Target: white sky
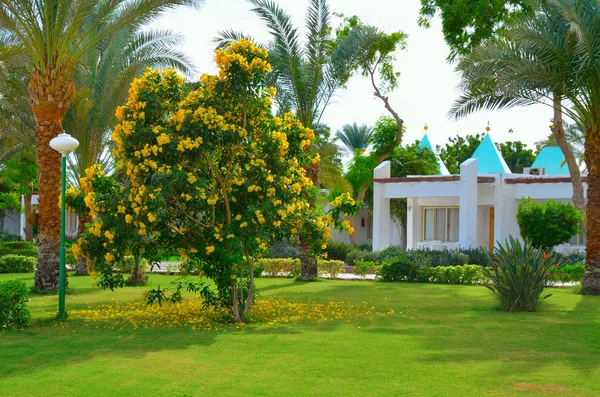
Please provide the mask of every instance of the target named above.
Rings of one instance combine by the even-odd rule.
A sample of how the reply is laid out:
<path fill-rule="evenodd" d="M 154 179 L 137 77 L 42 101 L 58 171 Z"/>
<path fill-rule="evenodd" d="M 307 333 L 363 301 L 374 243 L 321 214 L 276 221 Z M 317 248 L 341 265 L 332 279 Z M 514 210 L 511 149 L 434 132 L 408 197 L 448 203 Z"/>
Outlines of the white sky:
<path fill-rule="evenodd" d="M 429 127 L 428 134 L 433 145 L 446 144 L 448 137 L 485 132 L 486 124 L 490 122 L 492 139 L 496 142 L 520 140 L 534 148 L 533 143 L 546 137 L 549 133 L 550 109 L 541 105 L 498 112 L 480 112 L 456 122 L 448 119 L 447 115 L 453 101 L 457 95 L 456 87 L 459 81 L 453 66 L 445 62 L 449 51 L 441 32 L 441 20 L 435 19 L 428 30 L 417 26 L 420 0 L 329 0 L 330 11 L 343 13 L 348 16 L 357 15 L 364 21 L 388 32 L 400 30 L 408 34 L 408 49 L 397 53 L 396 69 L 402 73 L 398 89 L 389 94 L 391 104 L 405 121 L 407 132 L 404 142 L 409 143 L 422 138 L 425 122 Z M 181 8 L 164 16 L 151 26 L 156 28 L 171 29 L 184 35 L 186 39 L 184 50 L 194 61 L 200 73 L 214 73 L 214 44 L 212 40 L 219 31 L 231 29 L 242 31 L 261 42 L 268 42 L 269 34 L 259 17 L 252 13 L 250 4 L 243 0 L 206 0 L 201 9 Z M 388 115 L 380 100 L 373 97 L 370 84 L 366 78 L 354 77 L 346 89 L 339 92 L 325 112 L 322 121 L 330 126 L 333 134 L 345 124 L 356 122 L 372 125 L 382 115 Z M 303 0 L 278 0 L 279 4 L 292 16 L 303 38 L 305 13 L 308 1 Z M 514 133 L 507 132 L 512 128 Z"/>

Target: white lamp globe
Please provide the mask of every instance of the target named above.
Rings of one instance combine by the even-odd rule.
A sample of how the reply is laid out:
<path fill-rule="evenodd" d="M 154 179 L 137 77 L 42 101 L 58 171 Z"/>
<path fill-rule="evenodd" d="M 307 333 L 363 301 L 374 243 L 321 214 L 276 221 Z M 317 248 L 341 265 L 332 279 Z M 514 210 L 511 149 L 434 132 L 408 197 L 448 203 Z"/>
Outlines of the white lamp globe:
<path fill-rule="evenodd" d="M 57 136 L 50 141 L 50 147 L 60 153 L 65 155 L 76 149 L 79 145 L 79 141 L 74 138 L 68 134 L 62 133 Z"/>

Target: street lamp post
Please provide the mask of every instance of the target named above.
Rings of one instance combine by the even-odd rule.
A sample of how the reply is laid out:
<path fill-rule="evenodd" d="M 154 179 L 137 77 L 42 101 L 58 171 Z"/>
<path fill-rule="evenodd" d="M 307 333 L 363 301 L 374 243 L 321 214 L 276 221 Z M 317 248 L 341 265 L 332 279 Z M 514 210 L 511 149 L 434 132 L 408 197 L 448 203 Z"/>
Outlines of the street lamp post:
<path fill-rule="evenodd" d="M 68 154 L 79 146 L 79 142 L 68 134 L 62 133 L 57 136 L 50 141 L 50 147 L 63 155 L 62 156 L 61 191 L 61 220 L 59 270 L 59 300 L 58 319 L 66 318 L 65 303 L 66 276 L 65 253 L 65 234 L 66 206 L 65 202 L 66 190 L 66 162 Z"/>

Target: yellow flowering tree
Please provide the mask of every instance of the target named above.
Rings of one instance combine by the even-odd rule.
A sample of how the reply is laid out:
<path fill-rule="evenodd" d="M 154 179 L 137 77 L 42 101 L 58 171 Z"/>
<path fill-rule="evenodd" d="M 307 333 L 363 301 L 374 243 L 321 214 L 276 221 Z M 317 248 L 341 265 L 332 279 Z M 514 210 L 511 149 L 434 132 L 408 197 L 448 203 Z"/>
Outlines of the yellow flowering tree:
<path fill-rule="evenodd" d="M 127 184 L 120 182 L 127 179 L 121 175 L 111 176 L 105 175 L 100 164 L 96 164 L 86 170 L 86 176 L 80 179 L 81 190 L 71 187 L 67 192 L 66 200 L 68 205 L 76 211 L 80 217 L 85 217 L 92 220 L 80 235 L 78 240 L 72 247 L 73 253 L 76 258 L 85 258 L 89 273 L 95 277 L 97 273 L 101 276 L 97 284 L 104 288 L 122 287 L 126 283 L 133 286 L 145 285 L 147 280 L 141 267 L 142 256 L 152 259 L 156 257 L 158 244 L 157 234 L 139 234 L 137 226 L 133 225 L 131 215 L 126 214 L 128 193 Z M 123 263 L 126 256 L 132 256 L 134 264 L 128 279 L 124 279 L 122 274 L 113 272 L 114 267 L 120 267 Z"/>
<path fill-rule="evenodd" d="M 202 75 L 196 90 L 188 91 L 182 77 L 172 70 L 160 71 L 149 70 L 131 85 L 128 102 L 117 110 L 118 123 L 112 137 L 116 147 L 113 152 L 119 172 L 124 172 L 131 183 L 124 194 L 123 210 L 115 213 L 151 245 L 163 245 L 178 248 L 184 258 L 201 266 L 203 274 L 215 281 L 216 291 L 204 285 L 191 288 L 202 293 L 207 303 L 229 306 L 235 321 L 243 321 L 254 299 L 253 261 L 268 252 L 272 240 L 296 234 L 310 235 L 310 251 L 319 253 L 330 234 L 330 227 L 344 227 L 339 214 L 356 212 L 357 206 L 345 198 L 327 214 L 310 208 L 309 200 L 317 193 L 304 168 L 318 162 L 320 158 L 308 150 L 314 137 L 313 131 L 304 127 L 292 112 L 279 117 L 273 116 L 272 105 L 275 89 L 266 85 L 271 67 L 267 61 L 267 52 L 246 40 L 241 40 L 216 53 L 218 75 Z M 108 284 L 116 280 L 111 275 L 111 264 L 118 259 L 119 244 L 116 239 L 103 241 L 104 257 L 88 251 L 95 264 L 104 267 L 102 274 Z M 104 223 L 89 230 L 104 229 Z M 82 243 L 81 248 L 85 253 L 87 249 Z"/>

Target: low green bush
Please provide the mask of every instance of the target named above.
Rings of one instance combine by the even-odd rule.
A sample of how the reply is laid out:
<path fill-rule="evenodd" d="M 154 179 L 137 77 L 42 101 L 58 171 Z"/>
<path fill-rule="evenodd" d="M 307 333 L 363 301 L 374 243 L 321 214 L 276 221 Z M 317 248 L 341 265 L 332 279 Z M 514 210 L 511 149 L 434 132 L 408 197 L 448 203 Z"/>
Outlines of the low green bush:
<path fill-rule="evenodd" d="M 37 261 L 36 258 L 26 256 L 11 254 L 0 257 L 0 273 L 25 273 L 34 272 Z"/>
<path fill-rule="evenodd" d="M 263 267 L 263 270 L 267 277 L 273 277 L 284 276 L 293 277 L 300 273 L 300 260 L 293 258 L 264 258 L 258 261 L 257 266 Z"/>
<path fill-rule="evenodd" d="M 552 280 L 557 269 L 558 257 L 552 254 L 548 255 L 543 251 L 533 246 L 531 242 L 527 240 L 523 243 L 511 236 L 505 243 L 495 248 L 493 254 L 488 254 L 488 267 L 483 267 L 483 273 L 490 281 L 486 286 L 495 293 L 500 303 L 502 310 L 507 312 L 536 311 L 541 300 L 548 298 L 551 294 L 542 296 L 543 288 Z"/>
<path fill-rule="evenodd" d="M 36 246 L 29 248 L 16 249 L 0 247 L 0 257 L 7 255 L 18 255 L 32 257 L 37 257 L 38 255 L 38 250 Z"/>
<path fill-rule="evenodd" d="M 327 255 L 327 259 L 332 260 L 337 260 L 342 261 L 347 263 L 347 258 L 350 253 L 361 252 L 357 247 L 353 245 L 338 241 L 330 241 L 327 243 L 327 247 L 324 251 Z"/>
<path fill-rule="evenodd" d="M 348 253 L 345 263 L 350 266 L 354 266 L 356 261 L 360 260 L 376 262 L 380 262 L 380 253 L 378 252 L 363 251 L 359 250 L 355 250 Z"/>
<path fill-rule="evenodd" d="M 4 242 L 21 241 L 21 237 L 18 235 L 11 234 L 6 232 L 0 232 L 0 242 Z"/>
<path fill-rule="evenodd" d="M 366 240 L 365 240 L 356 245 L 357 248 L 361 250 L 368 251 L 372 251 L 373 247 L 372 240 L 368 239 Z"/>
<path fill-rule="evenodd" d="M 381 281 L 389 282 L 396 281 L 417 281 L 418 271 L 421 266 L 419 263 L 410 259 L 405 251 L 390 259 L 385 260 L 377 270 L 377 275 Z"/>
<path fill-rule="evenodd" d="M 14 249 L 12 250 L 29 249 L 36 248 L 36 247 L 35 243 L 26 241 L 13 241 L 9 242 L 0 242 L 0 249 Z"/>
<path fill-rule="evenodd" d="M 372 261 L 357 260 L 359 261 L 355 261 L 354 268 L 354 274 L 360 276 L 362 280 L 363 279 L 365 278 L 367 273 L 371 268 L 376 267 L 377 263 Z"/>
<path fill-rule="evenodd" d="M 578 263 L 574 264 L 570 264 L 559 266 L 553 274 L 551 280 L 555 282 L 582 282 L 583 280 L 585 267 L 583 263 Z"/>
<path fill-rule="evenodd" d="M 25 284 L 17 279 L 0 282 L 0 330 L 4 331 L 16 328 L 24 328 L 30 324 L 30 313 L 27 306 L 29 290 Z"/>
<path fill-rule="evenodd" d="M 336 279 L 339 274 L 341 273 L 344 265 L 344 261 L 338 260 L 332 260 L 318 259 L 317 266 L 318 264 L 318 271 L 319 275 L 324 276 L 322 275 L 328 274 L 332 279 Z"/>
<path fill-rule="evenodd" d="M 482 267 L 477 265 L 461 265 L 457 266 L 435 267 L 419 267 L 416 281 L 446 284 L 476 284 L 485 282 L 486 280 L 483 273 Z"/>
<path fill-rule="evenodd" d="M 272 244 L 269 251 L 269 258 L 299 258 L 299 250 L 297 245 L 294 241 L 290 241 L 286 239 L 282 239 L 284 240 L 277 241 Z"/>

